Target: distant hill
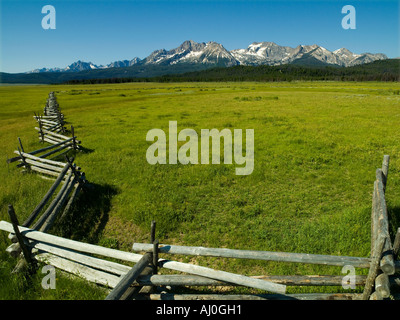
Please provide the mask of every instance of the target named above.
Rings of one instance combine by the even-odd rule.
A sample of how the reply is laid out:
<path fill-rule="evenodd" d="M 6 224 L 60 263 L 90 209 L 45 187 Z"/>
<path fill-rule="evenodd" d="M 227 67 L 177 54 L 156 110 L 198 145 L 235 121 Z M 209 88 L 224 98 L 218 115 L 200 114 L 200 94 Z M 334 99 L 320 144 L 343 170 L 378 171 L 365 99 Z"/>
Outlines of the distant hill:
<path fill-rule="evenodd" d="M 72 80 L 68 83 L 102 83 L 125 82 L 152 81 L 159 82 L 182 82 L 237 81 L 283 81 L 306 80 L 312 80 L 349 81 L 400 81 L 400 59 L 388 59 L 350 67 L 322 66 L 314 65 L 314 61 L 309 58 L 310 65 L 308 66 L 293 64 L 277 66 L 244 66 L 220 67 L 181 74 L 174 74 L 159 76 L 148 78 L 123 78 L 101 79 Z"/>
<path fill-rule="evenodd" d="M 55 84 L 64 83 L 73 80 L 102 79 L 131 78 L 146 78 L 169 74 L 186 73 L 184 72 L 203 70 L 213 66 L 200 64 L 184 63 L 186 64 L 174 65 L 136 65 L 128 67 L 110 68 L 91 70 L 86 70 L 78 72 L 55 72 L 33 73 L 20 73 L 16 74 L 4 73 L 0 73 L 0 83 L 18 83 Z"/>
<path fill-rule="evenodd" d="M 157 78 L 164 81 L 281 81 L 304 80 L 327 80 L 350 81 L 400 81 L 400 59 L 387 59 L 350 67 L 320 66 L 311 57 L 306 58 L 309 65 L 307 66 L 295 63 L 287 65 L 275 66 L 238 66 L 227 68 L 217 68 L 196 72 L 192 72 L 180 75 L 171 75 Z"/>

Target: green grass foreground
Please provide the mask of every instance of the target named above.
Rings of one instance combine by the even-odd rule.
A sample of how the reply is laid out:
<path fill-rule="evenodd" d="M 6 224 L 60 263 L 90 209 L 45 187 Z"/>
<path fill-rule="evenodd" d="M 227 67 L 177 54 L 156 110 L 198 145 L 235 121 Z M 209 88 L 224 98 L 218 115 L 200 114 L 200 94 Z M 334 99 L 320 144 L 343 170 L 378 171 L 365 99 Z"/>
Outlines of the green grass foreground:
<path fill-rule="evenodd" d="M 33 112 L 42 112 L 49 91 L 54 91 L 68 123 L 73 125 L 85 151 L 76 155 L 76 161 L 94 188 L 80 197 L 68 219 L 53 229 L 51 233 L 78 240 L 129 251 L 132 242 L 149 242 L 151 219 L 157 222 L 157 237 L 161 243 L 241 249 L 279 251 L 368 257 L 370 253 L 370 216 L 375 170 L 381 166 L 384 153 L 391 156 L 386 194 L 392 232 L 399 226 L 400 210 L 400 108 L 399 83 L 298 82 L 264 83 L 136 83 L 93 85 L 74 85 L 0 86 L 0 131 L 2 160 L 0 164 L 0 219 L 9 221 L 6 205 L 13 204 L 20 222 L 25 219 L 44 195 L 52 183 L 33 174 L 22 174 L 15 164 L 7 165 L 6 159 L 12 157 L 20 136 L 26 152 L 41 148 L 36 132 Z M 253 174 L 247 176 L 235 176 L 235 165 L 149 165 L 146 160 L 146 150 L 152 143 L 145 141 L 149 129 L 159 128 L 168 133 L 169 120 L 177 120 L 179 131 L 185 128 L 195 129 L 199 136 L 201 129 L 254 129 L 255 143 L 255 161 Z M 9 274 L 16 261 L 3 252 L 10 243 L 5 232 L 0 232 L 0 299 L 103 299 L 106 293 L 80 281 L 70 281 L 61 274 L 55 290 L 43 290 L 40 285 L 40 272 L 29 286 Z M 341 268 L 286 263 L 175 256 L 175 259 L 247 275 L 341 274 Z M 288 288 L 288 293 L 326 290 L 349 292 L 338 288 Z M 366 274 L 366 270 L 357 270 L 357 274 Z M 243 292 L 242 287 L 233 292 Z"/>

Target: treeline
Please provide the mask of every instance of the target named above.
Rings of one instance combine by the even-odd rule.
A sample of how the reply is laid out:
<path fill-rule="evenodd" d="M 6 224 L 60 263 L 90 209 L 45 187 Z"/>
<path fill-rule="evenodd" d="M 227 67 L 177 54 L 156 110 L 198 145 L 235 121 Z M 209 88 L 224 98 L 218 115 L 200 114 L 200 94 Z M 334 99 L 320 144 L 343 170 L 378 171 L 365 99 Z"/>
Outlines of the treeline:
<path fill-rule="evenodd" d="M 99 79 L 72 80 L 67 82 L 69 84 L 91 84 L 112 83 L 135 82 L 206 82 L 213 81 L 217 82 L 234 81 L 257 81 L 261 82 L 284 81 L 294 81 L 298 80 L 311 81 L 400 81 L 400 59 L 388 59 L 351 67 L 340 67 L 326 66 L 320 67 L 292 65 L 270 66 L 245 66 L 221 67 L 198 71 L 179 74 L 166 75 L 151 77 L 133 77 L 123 78 L 119 77 Z"/>

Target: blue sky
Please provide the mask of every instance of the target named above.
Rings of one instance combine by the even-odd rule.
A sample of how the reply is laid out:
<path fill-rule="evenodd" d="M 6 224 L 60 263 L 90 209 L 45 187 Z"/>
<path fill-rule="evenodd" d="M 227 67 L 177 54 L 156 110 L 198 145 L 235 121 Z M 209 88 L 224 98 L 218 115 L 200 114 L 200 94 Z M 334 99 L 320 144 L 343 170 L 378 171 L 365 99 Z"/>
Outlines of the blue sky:
<path fill-rule="evenodd" d="M 163 48 L 168 50 L 176 47 L 186 40 L 200 42 L 217 41 L 229 50 L 245 48 L 253 42 L 272 41 L 278 44 L 294 47 L 300 44 L 318 44 L 332 51 L 344 47 L 356 53 L 384 53 L 391 58 L 400 56 L 399 41 L 399 0 L 313 1 L 288 0 L 272 1 L 206 0 L 202 1 L 186 0 L 175 1 L 163 0 L 138 1 L 72 0 L 65 1 L 53 0 L 0 0 L 0 71 L 13 73 L 23 72 L 42 67 L 64 67 L 78 60 L 89 61 L 98 64 L 107 64 L 113 61 L 145 57 L 155 50 Z M 342 28 L 341 21 L 344 16 L 341 12 L 342 6 L 351 4 L 356 8 L 356 30 L 346 30 Z M 53 5 L 56 10 L 56 30 L 44 30 L 41 25 L 42 18 L 46 15 L 41 12 L 43 5 Z"/>

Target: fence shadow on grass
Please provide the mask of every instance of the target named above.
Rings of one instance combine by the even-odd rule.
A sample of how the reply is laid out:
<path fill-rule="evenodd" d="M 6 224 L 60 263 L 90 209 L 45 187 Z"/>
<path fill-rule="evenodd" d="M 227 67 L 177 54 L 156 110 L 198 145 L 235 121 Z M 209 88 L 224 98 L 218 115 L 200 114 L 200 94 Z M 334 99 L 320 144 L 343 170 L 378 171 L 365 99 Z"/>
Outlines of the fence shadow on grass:
<path fill-rule="evenodd" d="M 397 206 L 391 207 L 389 204 L 387 208 L 388 212 L 388 218 L 390 222 L 390 226 L 395 227 L 396 227 L 400 226 L 400 206 Z M 394 239 L 395 236 L 397 231 L 397 228 L 393 228 L 389 230 L 391 234 L 392 239 Z"/>
<path fill-rule="evenodd" d="M 106 185 L 102 185 L 90 183 L 79 196 L 74 203 L 68 214 L 58 221 L 54 228 L 54 231 L 57 235 L 79 241 L 94 243 L 98 242 L 109 218 L 108 214 L 110 210 L 112 197 L 120 192 L 114 187 L 107 184 Z"/>
<path fill-rule="evenodd" d="M 80 146 L 80 148 L 78 152 L 76 150 L 75 153 L 84 154 L 89 154 L 95 151 L 96 150 L 92 149 L 86 147 Z"/>

